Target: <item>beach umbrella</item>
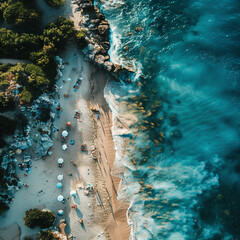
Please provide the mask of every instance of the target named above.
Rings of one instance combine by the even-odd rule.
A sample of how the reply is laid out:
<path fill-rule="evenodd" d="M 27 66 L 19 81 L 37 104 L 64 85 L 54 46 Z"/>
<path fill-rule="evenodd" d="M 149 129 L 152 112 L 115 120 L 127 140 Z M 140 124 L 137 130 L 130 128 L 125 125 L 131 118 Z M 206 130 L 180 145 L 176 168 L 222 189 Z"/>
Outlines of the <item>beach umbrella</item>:
<path fill-rule="evenodd" d="M 68 144 L 64 144 L 63 146 L 62 144 L 62 149 L 65 150 L 68 148 L 67 145 Z"/>
<path fill-rule="evenodd" d="M 75 190 L 71 190 L 70 195 L 74 197 L 78 194 L 77 193 Z"/>
<path fill-rule="evenodd" d="M 59 182 L 56 184 L 57 188 L 61 188 L 62 187 L 62 183 L 60 182 Z"/>
<path fill-rule="evenodd" d="M 59 164 L 61 164 L 65 161 L 61 158 L 59 158 L 58 161 Z"/>
<path fill-rule="evenodd" d="M 62 133 L 63 138 L 64 137 L 67 137 L 68 135 L 68 133 L 65 129 Z"/>
<path fill-rule="evenodd" d="M 60 209 L 58 212 L 58 215 L 61 216 L 64 214 L 64 211 Z"/>
<path fill-rule="evenodd" d="M 64 198 L 62 195 L 59 195 L 57 198 L 58 201 L 62 202 Z"/>
<path fill-rule="evenodd" d="M 18 150 L 17 148 L 15 152 L 17 153 L 15 154 L 19 154 L 18 155 L 22 153 L 22 150 L 18 148 Z"/>
<path fill-rule="evenodd" d="M 63 180 L 63 175 L 58 175 L 57 179 L 60 181 Z"/>

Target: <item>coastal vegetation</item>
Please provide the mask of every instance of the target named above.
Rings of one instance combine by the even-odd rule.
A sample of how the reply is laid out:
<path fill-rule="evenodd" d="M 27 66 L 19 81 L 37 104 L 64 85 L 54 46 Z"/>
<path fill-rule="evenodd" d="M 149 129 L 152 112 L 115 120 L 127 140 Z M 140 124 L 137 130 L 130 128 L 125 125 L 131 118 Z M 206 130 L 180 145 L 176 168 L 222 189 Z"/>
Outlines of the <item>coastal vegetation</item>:
<path fill-rule="evenodd" d="M 65 0 L 44 0 L 49 6 L 54 7 L 58 7 L 62 6 L 65 2 Z"/>
<path fill-rule="evenodd" d="M 0 21 L 4 21 L 8 24 L 12 25 L 16 27 L 21 27 L 21 30 L 34 31 L 37 27 L 39 25 L 41 16 L 35 5 L 35 1 L 25 0 L 16 0 L 18 1 L 10 0 L 1 0 L 0 3 Z"/>
<path fill-rule="evenodd" d="M 10 105 L 15 102 L 19 102 L 20 104 L 25 103 L 29 103 L 33 98 L 33 96 L 36 97 L 43 91 L 49 88 L 51 82 L 42 68 L 34 64 L 22 64 L 18 63 L 18 64 L 14 66 L 3 64 L 5 65 L 0 65 L 0 91 L 1 89 L 0 98 L 0 110 L 2 111 Z"/>
<path fill-rule="evenodd" d="M 48 228 L 52 226 L 56 218 L 53 212 L 49 211 L 44 211 L 37 208 L 35 208 L 33 209 L 27 210 L 23 219 L 24 221 L 24 225 L 30 228 L 33 228 L 38 226 L 43 229 L 46 228 Z"/>
<path fill-rule="evenodd" d="M 81 31 L 76 32 L 76 37 L 77 43 L 79 48 L 81 49 L 85 48 L 88 44 L 85 38 L 86 36 L 86 30 L 84 29 L 79 30 Z"/>
<path fill-rule="evenodd" d="M 5 28 L 0 28 L 0 57 L 31 60 L 34 64 L 17 64 L 16 66 L 4 65 L 0 65 L 0 87 L 1 91 L 0 98 L 0 109 L 3 110 L 3 108 L 8 109 L 12 106 L 16 96 L 20 103 L 30 103 L 32 99 L 53 86 L 56 73 L 56 67 L 55 56 L 66 46 L 68 39 L 76 39 L 79 46 L 81 49 L 87 45 L 85 38 L 85 32 L 82 30 L 78 32 L 74 28 L 74 24 L 72 20 L 60 16 L 55 23 L 49 23 L 43 30 L 41 34 L 23 33 L 16 33 Z"/>
<path fill-rule="evenodd" d="M 27 59 L 29 59 L 30 53 L 36 50 L 41 49 L 43 45 L 43 41 L 41 36 L 35 34 L 25 33 L 16 33 L 11 30 L 9 30 L 5 28 L 0 28 L 0 57 L 5 58 Z"/>
<path fill-rule="evenodd" d="M 36 26 L 39 22 L 39 18 L 40 18 L 39 14 L 36 10 L 32 9 L 27 9 L 22 2 L 18 1 L 14 3 L 7 6 L 3 12 L 3 18 L 8 24 L 12 24 L 15 26 Z"/>

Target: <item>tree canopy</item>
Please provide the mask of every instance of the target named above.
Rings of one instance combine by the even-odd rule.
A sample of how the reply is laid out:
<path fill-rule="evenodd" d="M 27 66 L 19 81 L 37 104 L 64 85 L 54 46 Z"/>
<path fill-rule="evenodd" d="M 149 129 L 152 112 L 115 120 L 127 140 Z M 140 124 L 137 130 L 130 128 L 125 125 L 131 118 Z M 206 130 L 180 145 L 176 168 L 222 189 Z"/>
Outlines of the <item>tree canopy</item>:
<path fill-rule="evenodd" d="M 52 226 L 55 219 L 56 218 L 53 212 L 49 211 L 43 211 L 37 208 L 35 208 L 33 209 L 27 210 L 23 219 L 24 221 L 24 225 L 28 227 L 33 228 L 38 226 L 41 228 L 48 228 Z"/>
<path fill-rule="evenodd" d="M 7 30 L 6 28 L 0 28 L 0 57 L 5 57 L 21 59 L 28 59 L 31 52 L 42 48 L 43 44 L 42 37 L 38 35 L 34 34 L 29 34 L 25 33 L 19 34 L 20 33 L 15 33 L 11 30 Z"/>
<path fill-rule="evenodd" d="M 1 7 L 2 11 L 2 16 L 6 23 L 11 24 L 15 26 L 28 27 L 32 26 L 32 27 L 37 25 L 39 23 L 40 17 L 39 13 L 34 9 L 30 8 L 26 8 L 26 6 L 20 1 L 12 2 L 14 1 L 8 1 L 10 2 L 5 3 L 7 2 L 2 3 Z"/>
<path fill-rule="evenodd" d="M 44 0 L 49 6 L 54 7 L 59 7 L 65 3 L 65 0 Z"/>
<path fill-rule="evenodd" d="M 20 102 L 25 103 L 30 103 L 31 100 L 41 94 L 41 92 L 49 87 L 51 82 L 44 72 L 42 68 L 34 64 L 20 64 L 20 63 L 14 66 L 4 65 L 0 65 L 0 88 L 1 92 L 0 97 L 0 108 L 1 110 L 4 106 L 7 107 L 9 103 L 19 98 Z"/>

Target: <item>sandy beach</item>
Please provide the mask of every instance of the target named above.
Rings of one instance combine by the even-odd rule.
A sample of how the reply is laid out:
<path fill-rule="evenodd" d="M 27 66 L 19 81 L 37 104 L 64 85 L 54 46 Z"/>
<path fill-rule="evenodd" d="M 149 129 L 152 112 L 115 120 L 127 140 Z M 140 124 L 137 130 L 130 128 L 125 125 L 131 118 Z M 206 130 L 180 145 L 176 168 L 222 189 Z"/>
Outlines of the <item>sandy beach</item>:
<path fill-rule="evenodd" d="M 32 166 L 32 171 L 28 176 L 24 176 L 24 172 L 17 168 L 17 174 L 23 182 L 29 185 L 29 187 L 23 187 L 20 191 L 16 192 L 14 201 L 10 206 L 10 210 L 0 217 L 1 226 L 0 231 L 0 240 L 9 240 L 22 239 L 26 236 L 35 236 L 40 230 L 40 228 L 31 229 L 24 226 L 22 219 L 26 210 L 37 207 L 44 209 L 49 209 L 57 215 L 57 211 L 61 208 L 64 212 L 64 216 L 56 218 L 55 226 L 58 226 L 60 219 L 65 219 L 67 224 L 66 233 L 71 234 L 78 239 L 116 239 L 118 240 L 129 239 L 130 228 L 127 223 L 126 214 L 128 208 L 128 204 L 117 201 L 117 190 L 120 182 L 119 178 L 111 176 L 115 157 L 115 152 L 114 145 L 111 133 L 112 121 L 112 117 L 111 112 L 103 96 L 103 91 L 106 83 L 109 79 L 105 72 L 98 69 L 91 63 L 85 60 L 82 54 L 74 43 L 70 43 L 65 52 L 60 56 L 63 60 L 64 68 L 62 71 L 62 76 L 55 84 L 60 88 L 54 99 L 56 105 L 52 107 L 52 112 L 56 113 L 56 108 L 58 103 L 62 106 L 62 112 L 59 118 L 55 115 L 54 126 L 58 130 L 52 133 L 52 137 L 54 144 L 50 150 L 53 154 L 45 159 L 34 159 Z M 66 127 L 67 120 L 72 123 L 67 140 L 68 150 L 62 150 L 61 133 Z M 69 16 L 77 25 L 79 18 L 73 7 L 71 16 L 69 10 L 70 1 L 66 1 L 67 8 L 64 12 L 63 16 Z M 56 186 L 58 174 L 63 174 L 63 186 L 60 190 Z M 74 90 L 73 86 L 76 82 L 79 76 L 83 79 L 79 89 Z M 64 167 L 59 169 L 57 161 L 60 157 L 64 159 Z M 93 186 L 94 190 L 87 195 L 84 188 L 88 185 Z M 58 202 L 57 198 L 61 193 L 66 199 L 66 203 Z M 79 194 L 74 198 L 70 196 L 70 191 L 74 189 Z M 73 117 L 77 109 L 80 113 L 80 120 Z M 81 146 L 84 143 L 87 147 L 87 151 L 81 152 Z M 93 111 L 90 108 L 95 108 L 99 110 L 100 114 Z M 83 226 L 78 222 L 79 218 L 83 219 Z M 70 144 L 70 140 L 75 140 L 74 146 Z M 78 204 L 76 209 L 71 208 L 74 204 Z M 9 231 L 14 232 L 13 236 L 9 236 Z M 117 169 L 120 173 L 125 170 Z M 71 160 L 77 165 L 73 166 Z M 57 15 L 61 15 L 58 10 Z M 63 97 L 65 93 L 68 97 Z"/>

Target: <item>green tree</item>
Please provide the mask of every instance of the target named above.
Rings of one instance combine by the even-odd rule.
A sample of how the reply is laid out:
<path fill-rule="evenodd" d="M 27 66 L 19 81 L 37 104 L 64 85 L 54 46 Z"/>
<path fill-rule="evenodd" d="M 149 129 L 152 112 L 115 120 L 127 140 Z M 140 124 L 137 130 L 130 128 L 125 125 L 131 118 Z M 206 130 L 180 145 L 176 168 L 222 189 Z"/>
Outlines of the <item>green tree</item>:
<path fill-rule="evenodd" d="M 5 21 L 9 24 L 12 24 L 16 26 L 28 26 L 26 27 L 32 26 L 36 26 L 39 22 L 40 17 L 37 11 L 33 9 L 29 9 L 25 8 L 22 2 L 17 1 L 16 3 L 10 4 L 4 9 L 3 13 L 3 17 Z"/>
<path fill-rule="evenodd" d="M 30 103 L 32 98 L 32 96 L 31 92 L 26 89 L 26 87 L 24 87 L 22 93 L 21 91 L 20 100 L 24 103 Z"/>
<path fill-rule="evenodd" d="M 47 88 L 50 82 L 49 79 L 47 79 L 45 74 L 41 68 L 40 67 L 33 64 L 27 64 L 24 70 L 25 72 L 28 76 L 28 83 L 32 86 L 38 88 L 43 87 Z"/>
<path fill-rule="evenodd" d="M 85 29 L 81 29 L 83 30 L 77 31 L 76 36 L 76 40 L 79 47 L 81 49 L 85 48 L 88 44 L 85 38 L 86 34 L 86 30 Z"/>
<path fill-rule="evenodd" d="M 52 226 L 55 219 L 56 218 L 53 212 L 49 211 L 43 211 L 36 208 L 28 210 L 27 210 L 23 219 L 24 221 L 24 225 L 31 228 L 38 226 L 41 228 L 48 228 Z"/>
<path fill-rule="evenodd" d="M 0 56 L 3 57 L 7 57 L 21 59 L 28 59 L 31 52 L 34 51 L 41 49 L 43 46 L 43 40 L 41 36 L 33 34 L 22 33 L 22 34 L 15 33 L 12 31 L 5 28 L 0 28 Z"/>
<path fill-rule="evenodd" d="M 49 6 L 54 7 L 58 7 L 62 6 L 65 2 L 65 0 L 45 0 L 45 1 Z"/>

